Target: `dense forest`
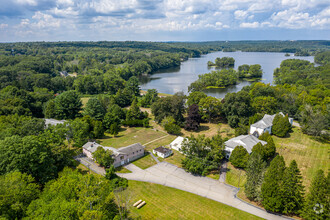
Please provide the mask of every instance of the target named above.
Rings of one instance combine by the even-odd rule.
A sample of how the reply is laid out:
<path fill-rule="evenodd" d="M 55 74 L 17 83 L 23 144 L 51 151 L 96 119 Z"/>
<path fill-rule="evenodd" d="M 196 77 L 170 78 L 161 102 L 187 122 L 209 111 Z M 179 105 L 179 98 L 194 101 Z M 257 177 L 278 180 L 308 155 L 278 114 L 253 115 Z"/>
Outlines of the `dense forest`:
<path fill-rule="evenodd" d="M 81 146 L 89 140 L 103 137 L 105 132 L 111 135 L 117 135 L 121 126 L 134 127 L 149 127 L 150 116 L 146 112 L 142 112 L 139 107 L 150 108 L 155 120 L 170 134 L 180 134 L 181 128 L 191 131 L 197 131 L 202 122 L 220 123 L 224 122 L 235 128 L 238 135 L 247 133 L 247 126 L 259 119 L 264 114 L 276 114 L 279 110 L 299 120 L 304 132 L 324 141 L 329 141 L 329 85 L 329 52 L 321 52 L 329 49 L 330 41 L 243 41 L 237 42 L 198 42 L 194 43 L 172 42 L 163 43 L 141 42 L 54 42 L 8 43 L 0 44 L 0 218 L 7 219 L 37 218 L 58 219 L 66 218 L 75 219 L 119 219 L 127 216 L 115 201 L 116 188 L 127 188 L 127 181 L 116 176 L 110 162 L 100 156 L 100 160 L 108 169 L 105 177 L 82 173 L 76 169 L 77 164 L 73 157 L 81 153 Z M 316 54 L 315 61 L 319 66 L 300 60 L 285 60 L 274 72 L 276 86 L 255 83 L 243 88 L 241 92 L 227 94 L 223 100 L 210 97 L 196 88 L 187 96 L 181 93 L 166 97 L 159 97 L 156 89 L 149 90 L 141 97 L 138 77 L 162 69 L 177 66 L 186 59 L 219 50 L 227 50 L 286 52 L 306 51 L 311 54 Z M 182 163 L 186 170 L 195 174 L 204 175 L 218 167 L 223 157 L 222 146 L 225 140 L 218 135 L 211 138 L 199 137 L 190 137 L 190 147 L 185 149 L 187 156 Z M 207 74 L 207 81 L 216 81 L 218 86 L 236 83 L 238 77 L 248 77 L 252 74 L 251 66 L 242 68 L 237 72 L 231 69 L 226 69 Z M 44 118 L 52 118 L 64 120 L 64 124 L 46 126 Z M 294 161 L 283 176 L 277 184 L 282 184 L 284 177 L 295 171 Z M 268 210 L 290 214 L 295 212 L 273 209 L 265 199 L 264 205 Z M 264 179 L 271 179 L 278 174 L 274 171 L 266 171 Z M 92 96 L 84 106 L 80 97 Z M 270 157 L 268 153 L 263 159 L 273 167 Z M 286 171 L 285 165 L 279 158 L 275 160 Z M 267 197 L 267 184 L 261 189 Z M 320 179 L 325 179 L 324 174 L 320 173 Z"/>

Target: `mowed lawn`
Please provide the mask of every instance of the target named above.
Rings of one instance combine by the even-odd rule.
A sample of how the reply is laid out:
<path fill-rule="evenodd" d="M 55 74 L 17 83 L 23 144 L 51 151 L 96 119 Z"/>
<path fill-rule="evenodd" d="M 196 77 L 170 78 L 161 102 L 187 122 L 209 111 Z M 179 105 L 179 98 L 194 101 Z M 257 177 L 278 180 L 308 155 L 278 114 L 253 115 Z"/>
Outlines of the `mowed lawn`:
<path fill-rule="evenodd" d="M 215 219 L 229 220 L 236 219 L 242 219 L 246 220 L 251 219 L 262 219 L 255 216 L 226 205 L 194 194 L 168 187 L 156 184 L 134 181 L 129 181 L 129 190 L 131 190 L 132 196 L 131 204 L 132 204 L 141 199 L 146 201 L 146 205 L 139 209 L 137 209 L 131 206 L 131 217 L 140 217 L 143 219 Z"/>
<path fill-rule="evenodd" d="M 105 138 L 99 139 L 98 140 L 99 143 L 104 146 L 110 146 L 116 148 L 124 147 L 135 143 L 141 143 L 142 145 L 161 137 L 168 135 L 160 131 L 156 131 L 150 128 L 136 127 L 122 127 L 122 128 L 118 135 L 115 137 L 109 134 L 105 133 Z"/>
<path fill-rule="evenodd" d="M 298 128 L 293 128 L 293 131 L 288 138 L 280 138 L 273 136 L 274 141 L 276 145 L 277 152 L 284 157 L 287 167 L 293 159 L 295 159 L 302 174 L 303 178 L 303 182 L 305 186 L 309 187 L 317 170 L 323 169 L 326 174 L 330 168 L 329 157 L 330 144 L 322 143 L 312 139 L 311 137 L 305 134 Z"/>
<path fill-rule="evenodd" d="M 133 162 L 132 163 L 142 169 L 146 169 L 152 166 L 157 164 L 157 163 L 152 157 L 149 153 L 147 154 L 143 157 L 138 159 Z"/>
<path fill-rule="evenodd" d="M 242 169 L 238 169 L 233 166 L 229 161 L 227 164 L 226 182 L 226 183 L 239 188 L 244 187 L 244 186 L 246 182 L 246 172 Z"/>

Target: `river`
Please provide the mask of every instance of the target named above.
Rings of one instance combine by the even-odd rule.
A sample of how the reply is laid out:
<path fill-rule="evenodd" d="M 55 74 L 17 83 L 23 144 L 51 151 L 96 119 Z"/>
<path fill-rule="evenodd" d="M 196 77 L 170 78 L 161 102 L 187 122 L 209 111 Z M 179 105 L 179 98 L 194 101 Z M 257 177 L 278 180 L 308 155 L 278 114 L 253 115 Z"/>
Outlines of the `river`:
<path fill-rule="evenodd" d="M 188 86 L 193 82 L 198 79 L 198 75 L 210 72 L 215 69 L 207 67 L 207 62 L 210 61 L 214 62 L 217 57 L 233 57 L 235 60 L 235 64 L 234 68 L 237 69 L 239 65 L 248 64 L 250 65 L 255 64 L 260 64 L 263 71 L 261 82 L 273 84 L 273 72 L 275 68 L 279 67 L 282 61 L 286 59 L 301 59 L 313 62 L 314 58 L 313 56 L 305 57 L 295 57 L 291 53 L 289 57 L 285 57 L 285 53 L 257 52 L 243 52 L 239 51 L 235 52 L 221 52 L 223 51 L 206 54 L 198 58 L 190 58 L 186 61 L 182 62 L 179 67 L 162 70 L 148 76 L 140 78 L 140 86 L 142 90 L 155 89 L 160 93 L 173 94 L 181 91 L 187 94 L 188 92 Z M 207 95 L 219 98 L 223 98 L 227 93 L 240 91 L 243 87 L 252 83 L 248 81 L 240 81 L 235 85 L 220 89 L 209 89 L 204 91 Z"/>

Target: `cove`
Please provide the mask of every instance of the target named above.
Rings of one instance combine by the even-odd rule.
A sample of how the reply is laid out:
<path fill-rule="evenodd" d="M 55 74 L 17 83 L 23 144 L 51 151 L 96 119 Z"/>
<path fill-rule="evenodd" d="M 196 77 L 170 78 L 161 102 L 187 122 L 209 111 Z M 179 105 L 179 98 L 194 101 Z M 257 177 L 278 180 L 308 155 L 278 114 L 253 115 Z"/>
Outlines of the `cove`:
<path fill-rule="evenodd" d="M 210 61 L 214 62 L 217 57 L 233 57 L 235 60 L 235 64 L 234 68 L 237 70 L 238 66 L 245 64 L 260 64 L 263 70 L 263 74 L 261 82 L 273 84 L 273 72 L 275 68 L 279 67 L 282 61 L 288 59 L 300 59 L 307 60 L 314 63 L 314 56 L 304 57 L 296 57 L 291 54 L 287 58 L 284 53 L 262 52 L 243 52 L 239 51 L 235 52 L 221 52 L 223 51 L 206 54 L 198 58 L 190 58 L 186 61 L 182 62 L 179 67 L 162 70 L 150 75 L 141 77 L 140 80 L 140 87 L 142 90 L 155 89 L 160 93 L 173 94 L 181 91 L 187 94 L 188 92 L 188 86 L 193 82 L 198 79 L 198 75 L 210 72 L 216 68 L 212 67 L 208 67 L 206 62 Z M 208 89 L 204 91 L 207 95 L 219 98 L 223 98 L 228 93 L 240 91 L 243 87 L 252 83 L 253 82 L 242 80 L 235 85 L 224 88 L 216 88 Z"/>

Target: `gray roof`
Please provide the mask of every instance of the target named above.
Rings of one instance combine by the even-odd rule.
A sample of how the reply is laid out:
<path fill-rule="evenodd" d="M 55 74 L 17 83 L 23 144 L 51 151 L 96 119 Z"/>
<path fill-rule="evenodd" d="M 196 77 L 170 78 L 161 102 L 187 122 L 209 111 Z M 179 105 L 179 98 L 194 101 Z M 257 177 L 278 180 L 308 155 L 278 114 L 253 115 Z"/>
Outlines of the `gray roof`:
<path fill-rule="evenodd" d="M 87 143 L 83 145 L 83 148 L 87 150 L 92 153 L 94 153 L 97 149 L 99 147 L 105 148 L 105 150 L 107 150 L 106 148 L 99 144 L 95 142 L 87 142 Z"/>
<path fill-rule="evenodd" d="M 166 154 L 168 152 L 172 151 L 171 150 L 162 146 L 160 147 L 159 147 L 153 150 L 164 154 Z"/>
<path fill-rule="evenodd" d="M 277 114 L 271 115 L 265 114 L 263 118 L 257 122 L 251 125 L 252 126 L 257 128 L 261 128 L 264 129 L 272 126 L 273 125 L 273 121 L 276 115 Z M 283 116 L 285 115 L 281 112 L 278 114 L 281 114 Z"/>
<path fill-rule="evenodd" d="M 240 135 L 240 136 L 230 139 L 229 140 L 225 142 L 225 146 L 233 149 L 238 146 L 243 146 L 248 152 L 249 153 L 253 152 L 252 151 L 253 146 L 260 142 L 263 145 L 267 144 L 267 142 L 260 140 L 254 136 L 252 135 Z"/>
<path fill-rule="evenodd" d="M 61 120 L 51 119 L 45 119 L 45 124 L 46 126 L 50 125 L 54 125 L 54 126 L 58 124 L 64 124 L 65 120 Z"/>
<path fill-rule="evenodd" d="M 145 147 L 139 143 L 137 143 L 124 147 L 117 149 L 117 152 L 121 154 L 130 154 L 137 151 L 141 149 L 144 149 Z"/>

